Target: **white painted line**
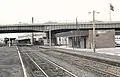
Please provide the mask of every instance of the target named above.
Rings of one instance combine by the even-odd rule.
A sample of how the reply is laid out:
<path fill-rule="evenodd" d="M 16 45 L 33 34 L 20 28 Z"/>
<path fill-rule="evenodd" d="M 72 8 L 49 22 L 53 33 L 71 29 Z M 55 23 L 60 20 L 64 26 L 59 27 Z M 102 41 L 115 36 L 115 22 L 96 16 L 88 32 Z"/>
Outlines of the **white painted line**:
<path fill-rule="evenodd" d="M 41 69 L 43 68 L 39 68 L 41 67 L 30 57 L 27 53 L 25 53 L 34 63 L 45 75 L 46 77 L 50 77 Z"/>
<path fill-rule="evenodd" d="M 24 63 L 23 62 L 21 55 L 17 46 L 16 46 L 18 53 L 19 57 L 22 67 L 24 75 L 24 77 L 27 77 L 27 74 Z"/>
<path fill-rule="evenodd" d="M 104 52 L 96 52 L 99 53 L 104 54 L 115 55 L 114 53 L 110 53 L 106 52 L 108 53 Z"/>

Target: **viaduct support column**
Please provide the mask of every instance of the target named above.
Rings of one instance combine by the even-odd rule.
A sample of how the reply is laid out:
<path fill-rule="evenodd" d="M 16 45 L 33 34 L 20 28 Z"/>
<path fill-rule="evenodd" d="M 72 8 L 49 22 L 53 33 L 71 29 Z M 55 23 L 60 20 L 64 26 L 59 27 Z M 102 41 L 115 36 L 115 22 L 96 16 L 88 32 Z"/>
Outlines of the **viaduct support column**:
<path fill-rule="evenodd" d="M 34 35 L 32 31 L 31 38 L 31 45 L 33 45 L 34 39 Z"/>
<path fill-rule="evenodd" d="M 51 49 L 52 42 L 51 39 L 52 41 L 51 34 L 52 36 L 51 32 L 51 28 L 49 31 L 49 45 Z"/>
<path fill-rule="evenodd" d="M 55 33 L 53 31 L 50 31 L 46 32 L 47 43 L 50 47 L 50 45 L 52 46 L 53 45 L 57 45 L 57 38 L 55 37 Z M 51 39 L 51 40 L 50 41 L 50 39 Z M 52 43 L 50 43 L 50 42 L 51 42 Z"/>
<path fill-rule="evenodd" d="M 11 42 L 9 37 L 9 48 L 11 46 Z"/>

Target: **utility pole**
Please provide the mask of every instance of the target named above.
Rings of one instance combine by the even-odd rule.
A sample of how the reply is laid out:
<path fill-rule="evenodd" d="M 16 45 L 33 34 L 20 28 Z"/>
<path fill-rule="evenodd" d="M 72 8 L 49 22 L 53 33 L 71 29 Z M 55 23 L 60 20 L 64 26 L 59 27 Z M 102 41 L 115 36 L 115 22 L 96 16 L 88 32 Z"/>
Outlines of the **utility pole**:
<path fill-rule="evenodd" d="M 96 36 L 95 31 L 95 11 L 93 9 L 93 50 L 95 53 L 95 34 Z"/>
<path fill-rule="evenodd" d="M 78 27 L 78 21 L 76 16 L 76 30 L 79 30 L 77 29 Z"/>
<path fill-rule="evenodd" d="M 75 46 L 77 47 L 78 42 L 77 44 L 78 41 L 77 40 L 77 36 L 73 36 L 72 39 L 72 46 L 74 51 Z M 77 18 L 76 16 L 76 22 L 75 26 L 76 24 L 76 28 L 75 32 L 72 33 L 76 35 L 78 29 L 77 28 L 78 25 Z M 75 44 L 76 44 L 77 45 L 75 45 Z"/>
<path fill-rule="evenodd" d="M 111 9 L 109 12 L 109 19 L 111 23 Z"/>
<path fill-rule="evenodd" d="M 34 35 L 32 31 L 31 38 L 31 45 L 33 45 L 34 39 Z M 32 16 L 32 25 L 34 22 L 34 18 Z"/>
<path fill-rule="evenodd" d="M 76 34 L 78 31 L 78 25 L 77 16 L 76 19 Z M 78 47 L 78 37 L 76 35 L 76 47 Z"/>
<path fill-rule="evenodd" d="M 111 18 L 111 11 L 114 11 L 114 7 L 111 3 L 110 5 L 110 9 L 109 13 L 110 19 L 110 23 L 112 21 Z"/>
<path fill-rule="evenodd" d="M 92 11 L 94 12 L 88 12 L 93 14 L 93 44 L 92 42 L 93 49 L 94 53 L 95 51 L 95 43 L 96 45 L 95 40 L 96 36 L 95 29 L 95 13 L 99 13 L 100 12 L 95 12 L 95 10 Z"/>

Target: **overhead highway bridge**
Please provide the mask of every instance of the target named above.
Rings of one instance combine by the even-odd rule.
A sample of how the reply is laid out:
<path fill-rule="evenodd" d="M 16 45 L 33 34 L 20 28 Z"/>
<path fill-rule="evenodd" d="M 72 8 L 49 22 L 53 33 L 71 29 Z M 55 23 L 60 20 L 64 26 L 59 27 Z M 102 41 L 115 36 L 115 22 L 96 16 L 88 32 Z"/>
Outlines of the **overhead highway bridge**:
<path fill-rule="evenodd" d="M 49 40 L 49 31 L 51 31 L 51 39 L 53 43 L 54 43 L 58 42 L 56 41 L 56 37 L 55 34 L 58 33 L 65 32 L 73 30 L 92 30 L 93 26 L 92 22 L 80 22 L 76 25 L 75 23 L 63 23 L 47 24 L 34 24 L 36 23 L 32 24 L 12 24 L 8 25 L 10 24 L 4 25 L 0 25 L 0 33 L 18 33 L 33 32 L 45 32 L 47 37 L 47 40 Z M 95 25 L 96 30 L 114 30 L 116 34 L 120 34 L 120 21 L 116 21 L 112 22 L 96 22 Z"/>
<path fill-rule="evenodd" d="M 41 32 L 45 31 L 45 32 L 50 30 L 55 31 L 61 31 L 59 32 L 69 30 L 81 29 L 85 30 L 83 29 L 92 29 L 92 24 L 93 26 L 92 22 L 80 22 L 76 25 L 75 23 L 64 23 L 50 24 L 18 24 L 4 25 L 0 25 L 0 33 L 11 33 L 26 32 L 39 32 L 43 31 Z M 120 22 L 96 22 L 95 27 L 97 29 L 113 29 L 117 30 L 120 29 Z"/>

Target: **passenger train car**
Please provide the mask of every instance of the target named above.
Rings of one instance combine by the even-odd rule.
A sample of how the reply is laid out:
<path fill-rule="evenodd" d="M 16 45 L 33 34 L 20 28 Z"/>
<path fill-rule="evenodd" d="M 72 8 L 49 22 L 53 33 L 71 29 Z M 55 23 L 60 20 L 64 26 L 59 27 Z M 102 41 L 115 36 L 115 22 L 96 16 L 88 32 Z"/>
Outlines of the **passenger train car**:
<path fill-rule="evenodd" d="M 116 47 L 120 46 L 120 35 L 115 35 L 115 45 Z"/>

